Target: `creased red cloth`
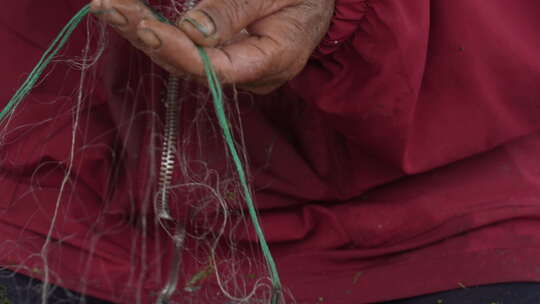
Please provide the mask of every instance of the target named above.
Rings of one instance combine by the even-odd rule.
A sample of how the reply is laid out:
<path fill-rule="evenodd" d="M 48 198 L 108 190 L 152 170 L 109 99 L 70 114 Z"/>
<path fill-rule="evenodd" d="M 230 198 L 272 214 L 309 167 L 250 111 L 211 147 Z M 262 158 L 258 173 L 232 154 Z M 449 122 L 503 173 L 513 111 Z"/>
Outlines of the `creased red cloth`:
<path fill-rule="evenodd" d="M 338 0 L 335 18 L 329 32 L 304 71 L 287 86 L 268 96 L 240 99 L 245 142 L 262 223 L 284 283 L 299 303 L 371 303 L 479 284 L 519 281 L 540 281 L 540 147 L 540 3 L 536 0 L 492 0 L 414 1 L 384 0 L 358 1 Z M 54 282 L 79 291 L 82 272 L 87 294 L 123 303 L 133 303 L 135 284 L 129 281 L 130 271 L 143 265 L 135 264 L 130 247 L 141 231 L 127 224 L 92 247 L 87 236 L 119 226 L 144 195 L 132 189 L 143 189 L 147 179 L 150 116 L 140 115 L 129 130 L 122 127 L 132 118 L 124 113 L 127 107 L 143 114 L 150 104 L 158 104 L 163 84 L 150 79 L 143 87 L 145 94 L 132 96 L 124 88 L 137 86 L 150 69 L 148 60 L 114 35 L 104 57 L 96 67 L 96 85 L 88 94 L 88 103 L 84 109 L 86 140 L 79 144 L 89 147 L 77 155 L 71 174 L 77 183 L 73 196 L 65 196 L 57 233 L 73 237 L 54 244 L 51 264 L 62 279 L 52 278 Z M 60 63 L 27 99 L 9 124 L 26 127 L 14 129 L 2 143 L 0 222 L 0 265 L 41 264 L 35 256 L 44 240 L 70 150 L 72 115 L 58 115 L 60 107 L 73 107 L 72 92 L 77 85 L 79 72 Z M 5 104 L 54 36 L 83 1 L 38 2 L 22 0 L 5 3 L 0 15 L 0 38 L 2 42 L 0 103 Z M 84 31 L 77 31 L 63 56 L 78 56 L 86 40 Z M 208 166 L 219 168 L 227 154 L 213 152 L 224 147 L 208 142 Z M 143 299 L 160 289 L 159 280 L 149 275 L 142 286 Z M 159 266 L 166 270 L 169 254 L 148 249 L 146 259 L 161 258 Z M 108 200 L 103 227 L 93 227 L 92 215 L 100 213 Z M 152 234 L 152 242 L 167 244 L 167 235 Z M 69 222 L 72 215 L 87 215 L 87 221 Z M 90 268 L 82 258 L 93 250 Z M 111 155 L 111 149 L 122 155 L 121 161 Z M 109 172 L 118 171 L 112 184 Z M 182 117 L 189 124 L 189 110 Z"/>

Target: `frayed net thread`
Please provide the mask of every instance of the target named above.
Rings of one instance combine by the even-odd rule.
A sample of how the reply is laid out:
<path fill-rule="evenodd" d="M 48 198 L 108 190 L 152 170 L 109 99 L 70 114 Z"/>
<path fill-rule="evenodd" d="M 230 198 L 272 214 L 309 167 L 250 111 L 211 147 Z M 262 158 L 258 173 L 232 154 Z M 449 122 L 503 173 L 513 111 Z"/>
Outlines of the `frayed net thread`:
<path fill-rule="evenodd" d="M 195 265 L 191 269 L 181 265 L 172 294 L 174 299 L 179 297 L 186 303 L 212 303 L 218 299 L 225 299 L 231 303 L 275 303 L 283 296 L 276 268 L 259 225 L 244 167 L 247 158 L 242 142 L 233 141 L 231 126 L 235 126 L 235 133 L 242 140 L 239 105 L 236 99 L 229 100 L 225 103 L 219 82 L 205 53 L 200 50 L 209 80 L 215 114 L 211 112 L 208 95 L 187 78 L 180 80 L 182 86 L 179 113 L 185 100 L 196 100 L 199 107 L 189 123 L 183 123 L 182 136 L 176 145 L 175 154 L 182 182 L 170 185 L 171 201 L 179 203 L 175 198 L 189 199 L 180 203 L 187 205 L 190 222 L 180 224 L 190 229 L 184 231 L 182 244 L 189 244 L 189 250 L 182 248 L 182 260 L 186 260 L 186 255 Z M 58 195 L 53 207 L 48 232 L 41 248 L 28 256 L 28 264 L 6 265 L 12 270 L 35 274 L 44 282 L 41 286 L 41 303 L 47 303 L 52 288 L 59 288 L 49 282 L 63 283 L 63 279 L 55 271 L 59 265 L 49 265 L 51 243 L 69 242 L 75 235 L 63 232 L 57 221 L 64 215 L 63 208 L 77 197 L 78 182 L 71 173 L 81 169 L 75 159 L 91 148 L 92 144 L 84 137 L 91 117 L 83 110 L 92 104 L 89 97 L 98 83 L 94 69 L 107 48 L 108 36 L 103 25 L 86 18 L 86 43 L 80 58 L 60 59 L 56 56 L 78 24 L 88 12 L 87 6 L 75 16 L 57 41 L 60 45 L 44 55 L 43 63 L 65 64 L 80 72 L 79 84 L 71 96 L 74 103 L 71 108 L 59 107 L 58 116 L 72 115 L 71 140 L 67 159 L 59 160 L 65 169 L 65 174 L 58 185 Z M 127 106 L 123 108 L 132 117 L 119 126 L 129 134 L 134 132 L 136 121 L 143 116 L 151 128 L 148 171 L 151 180 L 148 184 L 144 201 L 132 203 L 133 214 L 127 216 L 135 218 L 142 237 L 134 237 L 131 244 L 133 270 L 126 285 L 136 287 L 125 291 L 126 295 L 136 290 L 136 302 L 142 304 L 147 295 L 143 295 L 145 280 L 152 276 L 162 286 L 170 283 L 171 277 L 162 271 L 168 266 L 156 267 L 156 261 L 149 261 L 148 251 L 162 252 L 176 246 L 162 247 L 162 243 L 150 241 L 148 233 L 171 225 L 158 218 L 150 219 L 145 215 L 152 214 L 152 207 L 155 201 L 159 155 L 155 150 L 162 141 L 160 110 L 151 105 L 144 111 L 138 111 L 134 102 L 132 107 Z M 2 139 L 6 139 L 11 130 L 49 124 L 54 118 L 29 123 L 24 126 L 11 124 L 16 108 L 38 82 L 46 82 L 45 68 L 30 75 L 22 90 L 16 93 L 14 102 L 1 118 L 3 122 Z M 93 227 L 89 227 L 90 251 L 83 257 L 87 266 L 80 275 L 81 281 L 77 289 L 84 294 L 94 282 L 84 281 L 91 271 L 92 257 L 109 233 L 116 234 L 122 231 L 123 227 L 120 223 L 117 228 L 91 235 Z M 202 145 L 207 141 L 221 143 L 226 172 L 213 168 L 205 162 L 208 154 Z M 156 9 L 167 15 L 181 14 L 194 4 L 182 5 L 173 1 Z M 135 99 L 145 90 L 150 89 L 142 78 L 130 82 L 132 86 L 125 89 Z M 253 244 L 240 245 L 236 236 L 249 234 L 253 226 L 259 238 L 261 249 Z M 112 205 L 112 201 L 104 201 L 104 211 L 95 218 L 94 228 L 100 226 L 107 216 L 105 209 Z M 26 241 L 21 239 L 7 240 L 1 247 L 10 248 Z M 37 256 L 42 262 L 42 269 L 36 269 L 30 261 Z M 221 294 L 217 295 L 206 285 L 217 284 Z M 32 183 L 26 195 L 31 196 L 34 187 L 39 188 L 39 182 Z M 165 229 L 170 236 L 169 241 L 174 243 L 174 229 Z M 160 74 L 154 70 L 147 78 L 160 79 Z M 119 158 L 115 149 L 111 147 L 110 152 L 113 158 Z M 35 202 L 49 209 L 51 202 Z M 114 182 L 117 172 L 110 172 L 109 179 Z M 96 40 L 94 33 L 98 34 L 96 48 L 92 48 L 92 41 Z M 248 204 L 248 214 L 244 213 L 246 200 Z M 77 217 L 61 220 L 78 221 Z M 194 154 L 194 144 L 199 152 Z M 42 167 L 35 168 L 37 174 Z M 106 192 L 101 197 L 109 197 Z M 80 219 L 86 224 L 88 219 Z M 21 223 L 21 227 L 26 227 L 26 223 Z"/>

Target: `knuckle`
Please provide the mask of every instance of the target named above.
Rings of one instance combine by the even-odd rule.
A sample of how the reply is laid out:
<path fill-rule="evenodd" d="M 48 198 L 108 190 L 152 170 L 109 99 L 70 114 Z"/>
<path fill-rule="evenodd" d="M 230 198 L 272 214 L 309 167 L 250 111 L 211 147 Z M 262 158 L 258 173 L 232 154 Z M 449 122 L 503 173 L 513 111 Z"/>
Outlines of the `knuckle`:
<path fill-rule="evenodd" d="M 263 5 L 267 1 L 259 0 L 220 0 L 218 1 L 213 1 L 207 5 L 203 5 L 200 9 L 206 13 L 212 20 L 216 26 L 216 33 L 221 42 L 230 38 L 245 27 L 256 18 L 260 15 Z"/>
<path fill-rule="evenodd" d="M 234 25 L 234 21 L 238 19 L 240 15 L 238 6 L 237 1 L 233 0 L 226 0 L 218 2 L 221 4 L 218 6 L 216 5 L 208 6 L 201 9 L 212 19 L 216 26 L 216 33 L 221 34 L 219 35 L 227 34 Z"/>

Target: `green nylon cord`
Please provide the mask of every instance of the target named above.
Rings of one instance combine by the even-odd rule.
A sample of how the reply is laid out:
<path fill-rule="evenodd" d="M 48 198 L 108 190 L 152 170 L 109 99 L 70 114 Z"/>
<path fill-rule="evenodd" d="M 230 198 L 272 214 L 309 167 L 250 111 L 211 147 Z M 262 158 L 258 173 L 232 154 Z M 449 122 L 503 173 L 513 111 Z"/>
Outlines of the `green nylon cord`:
<path fill-rule="evenodd" d="M 282 295 L 282 288 L 276 264 L 267 243 L 258 218 L 256 209 L 250 189 L 247 180 L 244 167 L 234 144 L 234 138 L 230 130 L 229 123 L 226 117 L 223 101 L 223 94 L 220 82 L 214 70 L 210 60 L 205 50 L 201 47 L 197 47 L 200 56 L 202 61 L 212 97 L 215 110 L 218 121 L 221 128 L 230 154 L 233 160 L 241 185 L 248 209 L 249 214 L 259 241 L 260 247 L 270 273 L 273 288 L 271 302 L 273 304 L 277 304 Z M 158 20 L 165 23 L 172 24 L 167 18 L 158 12 L 150 8 L 153 12 Z"/>
<path fill-rule="evenodd" d="M 29 93 L 33 88 L 48 65 L 65 44 L 73 32 L 85 16 L 89 13 L 90 5 L 86 5 L 67 23 L 42 56 L 38 63 L 21 86 L 0 113 L 0 124 L 8 116 Z"/>
<path fill-rule="evenodd" d="M 282 289 L 276 265 L 271 253 L 260 224 L 251 192 L 248 185 L 244 167 L 234 144 L 234 140 L 225 113 L 223 101 L 223 95 L 221 85 L 208 56 L 203 48 L 198 47 L 208 81 L 211 94 L 212 94 L 215 111 L 220 125 L 223 131 L 224 137 L 238 174 L 248 208 L 249 213 L 256 232 L 263 255 L 269 268 L 273 285 L 272 304 L 277 304 L 281 295 Z"/>
<path fill-rule="evenodd" d="M 248 209 L 249 214 L 257 236 L 265 260 L 270 272 L 273 288 L 271 303 L 277 304 L 282 295 L 282 289 L 276 265 L 271 253 L 260 224 L 251 192 L 247 180 L 245 170 L 234 143 L 234 139 L 225 112 L 223 101 L 223 94 L 220 82 L 214 70 L 210 60 L 204 48 L 198 47 L 199 54 L 203 63 L 205 72 L 213 99 L 214 108 L 227 146 L 234 163 L 241 185 Z M 33 88 L 48 65 L 65 44 L 73 32 L 80 23 L 88 14 L 90 10 L 90 5 L 86 5 L 67 23 L 45 52 L 33 70 L 5 107 L 0 113 L 0 123 L 12 112 L 29 93 Z M 170 23 L 163 15 L 156 14 L 160 21 Z"/>

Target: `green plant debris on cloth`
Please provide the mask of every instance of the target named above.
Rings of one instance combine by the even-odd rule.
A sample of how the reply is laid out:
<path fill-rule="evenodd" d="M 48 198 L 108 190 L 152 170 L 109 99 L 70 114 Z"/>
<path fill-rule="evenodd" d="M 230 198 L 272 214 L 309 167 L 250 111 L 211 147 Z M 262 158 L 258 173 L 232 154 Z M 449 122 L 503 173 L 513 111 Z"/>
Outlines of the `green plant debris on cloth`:
<path fill-rule="evenodd" d="M 357 272 L 356 272 L 353 277 L 353 284 L 357 284 L 360 278 L 363 274 L 363 272 L 361 271 Z"/>
<path fill-rule="evenodd" d="M 8 289 L 6 286 L 2 285 L 0 285 L 0 304 L 13 304 L 13 303 L 8 297 Z"/>
<path fill-rule="evenodd" d="M 213 264 L 209 264 L 204 268 L 193 276 L 186 285 L 184 289 L 189 292 L 192 292 L 198 289 L 198 285 L 199 285 L 204 282 L 204 280 L 211 276 L 214 272 L 215 268 Z"/>

